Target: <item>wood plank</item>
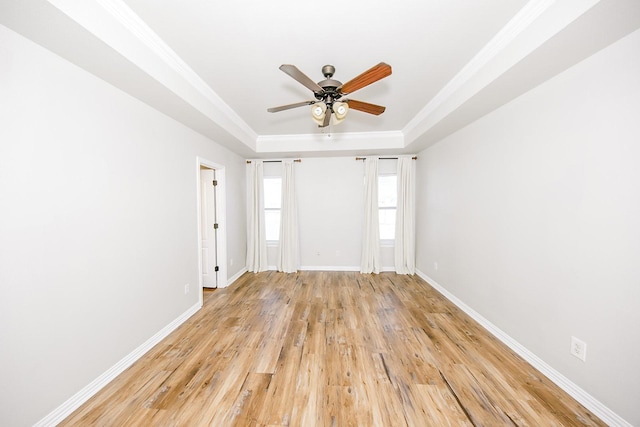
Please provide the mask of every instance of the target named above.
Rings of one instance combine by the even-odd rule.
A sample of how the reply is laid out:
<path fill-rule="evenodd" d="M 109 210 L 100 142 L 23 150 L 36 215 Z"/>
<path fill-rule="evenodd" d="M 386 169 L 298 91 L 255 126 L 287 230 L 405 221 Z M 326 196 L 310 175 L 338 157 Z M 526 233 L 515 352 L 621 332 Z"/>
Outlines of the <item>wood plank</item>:
<path fill-rule="evenodd" d="M 499 407 L 493 403 L 486 391 L 477 381 L 469 371 L 466 366 L 457 364 L 448 366 L 443 373 L 443 377 L 452 394 L 456 397 L 461 407 L 473 425 L 482 425 L 485 420 L 495 420 L 494 423 L 507 426 L 516 426 L 515 422 Z"/>
<path fill-rule="evenodd" d="M 228 426 L 247 426 L 256 425 L 258 416 L 262 408 L 263 403 L 266 398 L 270 383 L 272 379 L 272 374 L 261 374 L 249 373 L 242 386 L 230 410 L 226 415 L 221 425 Z"/>
<path fill-rule="evenodd" d="M 278 360 L 277 366 L 270 385 L 262 410 L 258 416 L 258 422 L 265 424 L 273 424 L 288 425 L 293 409 L 292 403 L 295 398 L 297 379 L 301 364 L 302 351 L 307 324 L 306 322 L 296 321 L 290 323 Z"/>
<path fill-rule="evenodd" d="M 290 275 L 271 271 L 257 274 L 247 273 L 227 288 L 204 292 L 204 308 L 197 313 L 61 423 L 61 426 L 111 426 L 136 425 L 181 426 L 412 426 L 421 425 L 448 426 L 512 425 L 525 426 L 602 426 L 606 425 L 500 342 L 421 279 L 389 273 L 367 275 L 351 272 L 302 272 Z"/>
<path fill-rule="evenodd" d="M 322 426 L 327 424 L 325 420 L 325 415 L 322 409 L 324 406 L 324 398 L 326 394 L 325 367 L 324 359 L 323 355 L 312 353 L 307 353 L 302 356 L 297 380 L 290 425 L 297 426 Z"/>

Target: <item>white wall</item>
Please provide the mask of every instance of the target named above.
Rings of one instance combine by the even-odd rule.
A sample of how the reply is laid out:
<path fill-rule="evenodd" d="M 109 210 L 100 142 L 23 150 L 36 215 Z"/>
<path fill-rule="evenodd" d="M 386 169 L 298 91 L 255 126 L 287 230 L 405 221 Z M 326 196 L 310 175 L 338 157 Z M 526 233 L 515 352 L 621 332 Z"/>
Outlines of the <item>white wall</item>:
<path fill-rule="evenodd" d="M 300 239 L 300 264 L 302 269 L 341 270 L 360 270 L 362 235 L 362 224 L 364 204 L 364 167 L 362 161 L 356 161 L 354 157 L 331 157 L 329 158 L 305 158 L 299 163 L 295 163 L 296 192 L 298 205 L 298 216 Z M 393 269 L 393 246 L 382 246 L 381 251 L 382 266 L 387 269 Z M 396 160 L 380 160 L 379 173 L 396 173 Z M 265 167 L 265 176 L 281 176 L 281 163 L 267 163 Z M 277 247 L 268 247 L 268 266 L 276 266 Z"/>
<path fill-rule="evenodd" d="M 227 180 L 228 256 L 236 261 L 228 270 L 230 278 L 245 265 L 245 180 L 243 159 L 0 25 L 0 283 L 2 291 L 0 307 L 0 426 L 32 426 L 179 316 L 198 303 L 197 210 L 196 202 L 197 156 L 225 166 Z M 192 293 L 184 295 L 184 284 L 191 283 Z"/>
<path fill-rule="evenodd" d="M 640 32 L 634 33 L 419 154 L 418 179 L 417 265 L 420 270 L 633 425 L 640 425 L 640 369 L 637 364 L 640 353 L 640 87 Z M 586 363 L 568 354 L 572 334 L 587 343 Z"/>

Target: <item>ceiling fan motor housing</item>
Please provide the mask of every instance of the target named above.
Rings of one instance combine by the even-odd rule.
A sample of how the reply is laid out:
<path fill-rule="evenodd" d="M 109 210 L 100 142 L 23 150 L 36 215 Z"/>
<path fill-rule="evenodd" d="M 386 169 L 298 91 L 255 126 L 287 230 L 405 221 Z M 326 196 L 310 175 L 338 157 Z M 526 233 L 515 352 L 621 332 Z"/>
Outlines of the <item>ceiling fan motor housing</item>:
<path fill-rule="evenodd" d="M 335 67 L 332 65 L 326 65 L 322 67 L 322 72 L 325 78 L 326 79 L 317 83 L 324 91 L 315 94 L 316 98 L 323 101 L 328 106 L 331 111 L 332 107 L 334 101 L 340 98 L 343 95 L 336 89 L 342 86 L 342 82 L 335 80 L 331 78 L 335 71 Z"/>

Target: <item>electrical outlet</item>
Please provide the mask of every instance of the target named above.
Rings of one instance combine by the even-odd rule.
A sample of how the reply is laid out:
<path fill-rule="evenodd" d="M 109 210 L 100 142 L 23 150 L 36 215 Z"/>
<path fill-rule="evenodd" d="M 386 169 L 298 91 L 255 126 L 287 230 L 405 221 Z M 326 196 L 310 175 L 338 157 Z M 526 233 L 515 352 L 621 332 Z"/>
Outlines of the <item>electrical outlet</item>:
<path fill-rule="evenodd" d="M 434 270 L 437 271 L 438 269 L 438 263 L 436 262 L 434 262 Z"/>
<path fill-rule="evenodd" d="M 587 344 L 577 338 L 572 336 L 571 339 L 571 344 L 570 353 L 583 361 L 586 361 L 586 356 Z"/>
<path fill-rule="evenodd" d="M 189 292 L 189 284 L 185 284 L 184 289 L 184 293 L 186 296 Z"/>
<path fill-rule="evenodd" d="M 234 262 L 232 258 L 229 260 L 230 267 L 231 266 L 233 266 L 233 262 Z"/>

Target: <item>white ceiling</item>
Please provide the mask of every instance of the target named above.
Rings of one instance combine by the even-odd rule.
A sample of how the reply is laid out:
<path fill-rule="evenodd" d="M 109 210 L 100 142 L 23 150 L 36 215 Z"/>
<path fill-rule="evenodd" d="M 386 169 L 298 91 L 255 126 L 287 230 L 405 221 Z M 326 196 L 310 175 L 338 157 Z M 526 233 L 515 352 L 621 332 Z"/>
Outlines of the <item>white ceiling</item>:
<path fill-rule="evenodd" d="M 401 130 L 420 110 L 516 13 L 527 1 L 483 0 L 411 1 L 402 3 L 385 0 L 325 0 L 321 2 L 290 0 L 213 2 L 209 0 L 193 0 L 188 3 L 174 1 L 124 0 L 128 5 L 259 135 L 315 134 L 319 128 L 310 118 L 310 107 L 272 114 L 265 112 L 268 107 L 314 99 L 310 91 L 278 69 L 282 63 L 293 64 L 315 81 L 324 79 L 320 67 L 329 63 L 336 67 L 335 79 L 345 82 L 381 61 L 393 66 L 392 76 L 366 88 L 350 97 L 387 106 L 387 111 L 379 117 L 355 111 L 333 132 L 368 132 Z"/>
<path fill-rule="evenodd" d="M 246 1 L 173 0 L 6 0 L 0 3 L 0 22 L 245 157 L 264 157 L 417 152 L 640 27 L 640 2 L 636 0 L 446 0 L 401 1 L 367 0 L 304 2 L 297 0 Z M 314 81 L 322 80 L 321 66 L 332 63 L 336 68 L 335 79 L 345 82 L 381 61 L 391 64 L 394 74 L 355 93 L 349 97 L 388 107 L 382 115 L 376 116 L 352 110 L 342 124 L 321 130 L 311 119 L 309 106 L 270 114 L 266 108 L 313 99 L 310 91 L 277 68 L 284 63 L 294 64 Z"/>

